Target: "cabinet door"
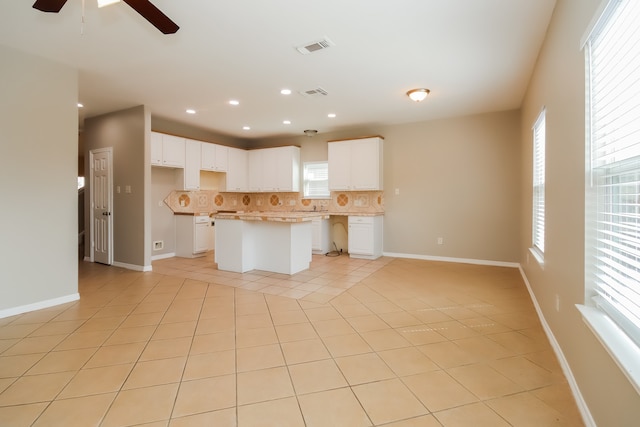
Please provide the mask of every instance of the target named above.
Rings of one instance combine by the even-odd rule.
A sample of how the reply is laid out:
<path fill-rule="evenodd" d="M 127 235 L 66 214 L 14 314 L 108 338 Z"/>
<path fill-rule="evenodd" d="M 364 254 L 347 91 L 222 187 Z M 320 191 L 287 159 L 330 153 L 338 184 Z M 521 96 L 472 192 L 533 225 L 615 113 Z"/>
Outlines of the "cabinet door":
<path fill-rule="evenodd" d="M 210 226 L 206 223 L 198 223 L 194 225 L 194 234 L 195 232 L 194 241 L 194 245 L 193 252 L 198 253 L 207 251 L 209 247 L 209 228 Z"/>
<path fill-rule="evenodd" d="M 151 165 L 158 166 L 162 166 L 162 155 L 163 151 L 162 146 L 162 134 L 155 132 L 151 132 L 151 142 L 150 153 L 151 157 L 150 162 L 151 160 Z"/>
<path fill-rule="evenodd" d="M 240 149 L 229 147 L 228 152 L 228 161 L 229 161 L 227 174 L 226 175 L 226 191 L 231 192 L 242 192 L 247 191 L 248 185 L 248 172 L 247 174 L 248 156 L 247 151 Z"/>
<path fill-rule="evenodd" d="M 278 191 L 296 192 L 299 191 L 300 185 L 300 160 L 300 151 L 299 147 L 290 146 L 288 147 L 280 147 L 276 149 L 277 157 L 276 161 L 277 165 L 275 181 L 275 186 Z"/>
<path fill-rule="evenodd" d="M 184 182 L 184 190 L 199 190 L 200 186 L 201 149 L 201 142 L 192 140 L 186 140 L 185 145 L 185 159 Z"/>
<path fill-rule="evenodd" d="M 373 239 L 373 228 L 372 224 L 364 223 L 353 223 L 350 221 L 348 229 L 348 249 L 350 254 L 367 255 L 373 255 L 373 248 L 374 244 Z"/>
<path fill-rule="evenodd" d="M 370 139 L 355 140 L 351 142 L 351 188 L 354 190 L 382 190 L 382 170 L 381 166 L 382 150 L 382 140 L 379 138 L 368 138 Z"/>
<path fill-rule="evenodd" d="M 214 170 L 220 172 L 226 172 L 228 169 L 228 147 L 216 144 L 213 144 L 215 148 L 215 163 Z"/>
<path fill-rule="evenodd" d="M 170 135 L 162 134 L 163 148 L 163 166 L 184 168 L 185 164 L 185 139 Z"/>
<path fill-rule="evenodd" d="M 261 160 L 261 174 L 260 191 L 276 191 L 278 190 L 279 162 L 279 154 L 282 150 L 278 148 L 272 148 L 268 149 L 260 150 L 262 155 Z"/>
<path fill-rule="evenodd" d="M 216 145 L 209 143 L 201 143 L 201 170 L 215 171 L 216 157 Z"/>
<path fill-rule="evenodd" d="M 257 150 L 251 150 L 247 152 L 248 158 L 248 169 L 249 191 L 258 192 L 263 191 L 263 150 L 259 149 Z"/>
<path fill-rule="evenodd" d="M 328 159 L 329 189 L 331 190 L 349 190 L 351 187 L 351 144 L 347 141 L 328 143 Z"/>

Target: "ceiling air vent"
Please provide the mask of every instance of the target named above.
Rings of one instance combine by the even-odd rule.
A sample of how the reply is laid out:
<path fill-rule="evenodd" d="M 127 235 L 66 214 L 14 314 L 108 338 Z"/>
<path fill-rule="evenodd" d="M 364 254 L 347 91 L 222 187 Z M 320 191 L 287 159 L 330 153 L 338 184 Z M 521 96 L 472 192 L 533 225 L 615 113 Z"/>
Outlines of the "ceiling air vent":
<path fill-rule="evenodd" d="M 317 87 L 317 88 L 301 91 L 300 94 L 307 97 L 316 97 L 327 96 L 328 92 L 322 88 L 321 87 Z"/>
<path fill-rule="evenodd" d="M 321 50 L 323 50 L 335 45 L 333 42 L 326 37 L 322 38 L 324 39 L 317 40 L 306 44 L 301 46 L 297 46 L 296 49 L 302 54 L 309 54 Z"/>

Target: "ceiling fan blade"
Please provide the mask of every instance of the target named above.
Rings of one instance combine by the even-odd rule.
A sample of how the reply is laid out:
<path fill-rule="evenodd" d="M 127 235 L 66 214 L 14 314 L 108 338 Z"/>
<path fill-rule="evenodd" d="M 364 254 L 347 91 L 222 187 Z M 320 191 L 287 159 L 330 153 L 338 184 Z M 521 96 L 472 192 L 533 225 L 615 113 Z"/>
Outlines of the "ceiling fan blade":
<path fill-rule="evenodd" d="M 171 34 L 177 32 L 180 27 L 176 24 L 148 0 L 122 0 L 135 10 L 143 17 L 149 21 L 153 25 L 164 34 Z"/>
<path fill-rule="evenodd" d="M 33 4 L 33 8 L 41 11 L 46 12 L 58 13 L 65 4 L 67 0 L 38 0 Z"/>

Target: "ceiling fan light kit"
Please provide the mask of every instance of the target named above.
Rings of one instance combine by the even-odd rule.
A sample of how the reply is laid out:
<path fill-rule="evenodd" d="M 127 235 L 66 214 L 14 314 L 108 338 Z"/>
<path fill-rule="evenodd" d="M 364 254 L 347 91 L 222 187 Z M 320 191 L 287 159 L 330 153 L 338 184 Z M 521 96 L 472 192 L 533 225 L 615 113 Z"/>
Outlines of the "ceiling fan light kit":
<path fill-rule="evenodd" d="M 122 0 L 132 8 L 164 34 L 172 34 L 178 31 L 179 26 L 176 24 L 148 0 Z M 68 0 L 36 0 L 32 7 L 43 12 L 58 13 Z M 97 0 L 98 7 L 102 7 L 111 4 L 119 2 L 121 0 Z"/>
<path fill-rule="evenodd" d="M 419 89 L 413 89 L 409 91 L 406 93 L 408 97 L 412 100 L 416 102 L 420 102 L 426 98 L 430 93 L 430 89 L 421 88 L 417 88 Z"/>

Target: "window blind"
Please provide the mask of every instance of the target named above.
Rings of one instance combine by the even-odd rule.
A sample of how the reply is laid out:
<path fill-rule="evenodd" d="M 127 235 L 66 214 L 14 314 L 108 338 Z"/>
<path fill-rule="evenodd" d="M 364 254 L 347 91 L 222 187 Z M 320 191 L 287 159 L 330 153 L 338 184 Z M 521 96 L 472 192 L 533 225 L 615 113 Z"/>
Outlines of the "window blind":
<path fill-rule="evenodd" d="M 330 194 L 328 186 L 328 162 L 305 162 L 303 166 L 303 174 L 304 176 L 303 181 L 304 197 L 311 198 L 326 198 L 330 197 Z"/>
<path fill-rule="evenodd" d="M 611 2 L 586 42 L 588 104 L 587 108 L 590 181 L 587 186 L 586 245 L 586 274 L 589 286 L 595 293 L 594 301 L 640 346 L 640 25 L 640 3 L 636 0 L 622 0 Z"/>
<path fill-rule="evenodd" d="M 545 248 L 545 166 L 546 124 L 546 114 L 544 109 L 538 117 L 533 128 L 533 201 L 532 224 L 532 240 L 533 246 L 542 256 Z"/>

